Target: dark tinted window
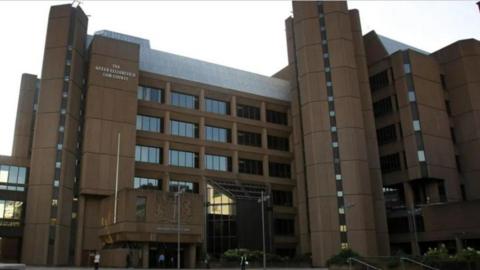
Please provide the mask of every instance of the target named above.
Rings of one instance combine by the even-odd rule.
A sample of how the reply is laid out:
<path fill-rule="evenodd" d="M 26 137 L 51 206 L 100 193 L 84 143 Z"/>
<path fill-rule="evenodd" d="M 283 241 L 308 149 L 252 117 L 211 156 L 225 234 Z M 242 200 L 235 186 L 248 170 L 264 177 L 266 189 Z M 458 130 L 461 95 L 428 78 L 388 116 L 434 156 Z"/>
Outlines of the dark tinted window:
<path fill-rule="evenodd" d="M 272 191 L 273 199 L 273 203 L 274 205 L 285 206 L 293 206 L 292 192 L 290 191 L 274 190 Z"/>
<path fill-rule="evenodd" d="M 381 72 L 374 75 L 369 78 L 371 90 L 372 92 L 380 89 L 385 87 L 389 85 L 388 73 L 387 70 L 385 70 Z"/>
<path fill-rule="evenodd" d="M 239 117 L 252 119 L 256 120 L 260 120 L 260 109 L 257 107 L 245 105 L 238 104 L 240 105 L 237 105 L 237 116 Z"/>
<path fill-rule="evenodd" d="M 390 97 L 388 97 L 386 98 L 381 100 L 374 103 L 373 104 L 374 113 L 375 117 L 377 117 L 385 115 L 392 112 L 393 110 L 392 102 Z"/>
<path fill-rule="evenodd" d="M 271 149 L 283 151 L 289 151 L 289 139 L 287 138 L 274 136 L 268 135 L 268 148 Z"/>
<path fill-rule="evenodd" d="M 397 136 L 396 135 L 396 131 L 395 124 L 394 124 L 378 129 L 377 130 L 377 134 L 378 144 L 381 145 L 389 143 L 396 141 Z"/>
<path fill-rule="evenodd" d="M 388 155 L 387 156 L 383 156 L 380 158 L 381 168 L 382 173 L 384 174 L 392 172 L 401 170 L 400 156 L 398 152 L 394 154 Z"/>
<path fill-rule="evenodd" d="M 263 175 L 263 170 L 262 161 L 257 160 L 243 159 L 239 159 L 239 172 L 241 173 L 254 174 L 259 175 Z"/>
<path fill-rule="evenodd" d="M 276 220 L 275 218 L 274 228 L 275 234 L 278 235 L 294 235 L 294 220 L 292 219 L 281 219 L 277 218 Z"/>
<path fill-rule="evenodd" d="M 290 178 L 291 174 L 290 168 L 290 164 L 279 163 L 273 162 L 269 162 L 269 176 L 273 177 Z"/>
<path fill-rule="evenodd" d="M 266 111 L 267 117 L 267 122 L 275 123 L 276 124 L 287 125 L 287 113 L 269 110 Z"/>
<path fill-rule="evenodd" d="M 245 145 L 261 147 L 262 144 L 261 139 L 261 134 L 257 133 L 247 132 L 243 131 L 239 131 L 237 132 L 238 136 L 238 144 Z"/>

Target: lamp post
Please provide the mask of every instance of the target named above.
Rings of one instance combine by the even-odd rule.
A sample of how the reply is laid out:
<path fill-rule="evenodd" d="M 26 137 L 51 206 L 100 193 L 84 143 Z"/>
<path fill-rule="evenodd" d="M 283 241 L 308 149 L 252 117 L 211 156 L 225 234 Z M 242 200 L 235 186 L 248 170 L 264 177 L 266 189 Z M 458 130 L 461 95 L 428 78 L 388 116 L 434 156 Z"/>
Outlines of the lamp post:
<path fill-rule="evenodd" d="M 266 269 L 266 247 L 265 230 L 265 226 L 264 207 L 264 202 L 270 199 L 270 196 L 264 196 L 264 192 L 262 190 L 260 199 L 258 199 L 258 203 L 261 203 L 261 207 L 262 223 L 262 231 L 263 249 L 263 269 Z"/>
<path fill-rule="evenodd" d="M 185 192 L 185 189 L 182 188 L 175 192 L 175 196 L 177 200 L 177 269 L 180 269 L 180 226 L 181 218 L 180 220 L 181 210 L 181 194 Z"/>

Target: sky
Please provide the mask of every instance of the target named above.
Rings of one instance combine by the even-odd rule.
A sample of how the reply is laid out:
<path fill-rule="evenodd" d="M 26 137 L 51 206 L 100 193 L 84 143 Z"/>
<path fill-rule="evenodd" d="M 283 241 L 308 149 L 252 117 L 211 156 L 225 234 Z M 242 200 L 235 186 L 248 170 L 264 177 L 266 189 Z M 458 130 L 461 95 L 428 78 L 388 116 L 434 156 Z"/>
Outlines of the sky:
<path fill-rule="evenodd" d="M 287 1 L 169 1 L 86 1 L 81 6 L 89 17 L 88 33 L 92 34 L 96 31 L 105 29 L 149 39 L 152 48 L 270 76 L 287 65 L 287 56 L 284 20 L 292 14 L 291 2 Z M 474 1 L 348 1 L 349 9 L 357 8 L 360 12 L 363 34 L 375 29 L 378 33 L 426 51 L 432 52 L 460 39 L 473 38 L 480 39 L 480 12 Z M 11 155 L 21 73 L 41 74 L 41 70 L 49 6 L 71 2 L 66 1 L 0 1 L 0 155 Z"/>

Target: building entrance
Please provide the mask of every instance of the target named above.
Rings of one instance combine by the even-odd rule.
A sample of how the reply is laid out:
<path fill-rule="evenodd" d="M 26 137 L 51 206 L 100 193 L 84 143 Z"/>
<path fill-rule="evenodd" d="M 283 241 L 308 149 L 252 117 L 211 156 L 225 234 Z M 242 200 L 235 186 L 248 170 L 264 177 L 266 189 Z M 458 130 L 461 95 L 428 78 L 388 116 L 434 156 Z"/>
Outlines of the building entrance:
<path fill-rule="evenodd" d="M 151 243 L 149 249 L 149 268 L 177 268 L 177 243 Z M 181 268 L 185 268 L 185 246 L 181 244 L 180 249 L 180 262 Z"/>

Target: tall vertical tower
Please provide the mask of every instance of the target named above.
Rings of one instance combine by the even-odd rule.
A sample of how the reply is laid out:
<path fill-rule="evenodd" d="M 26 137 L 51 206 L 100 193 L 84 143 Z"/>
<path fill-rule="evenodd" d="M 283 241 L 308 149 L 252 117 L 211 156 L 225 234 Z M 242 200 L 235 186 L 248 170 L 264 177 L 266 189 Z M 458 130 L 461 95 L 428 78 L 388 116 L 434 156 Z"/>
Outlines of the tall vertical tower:
<path fill-rule="evenodd" d="M 29 159 L 31 154 L 31 149 L 32 145 L 34 124 L 35 122 L 39 90 L 39 81 L 35 75 L 29 74 L 22 74 L 19 97 L 17 112 L 17 116 L 14 134 L 14 139 L 12 151 L 12 156 L 19 158 Z"/>
<path fill-rule="evenodd" d="M 376 138 L 369 87 L 365 54 L 357 11 L 348 11 L 346 2 L 293 2 L 293 18 L 286 19 L 289 62 L 294 68 L 292 82 L 292 116 L 294 128 L 295 167 L 298 184 L 298 201 L 300 224 L 301 243 L 302 252 L 311 252 L 314 266 L 324 265 L 327 259 L 343 248 L 349 247 L 362 254 L 368 256 L 389 253 L 387 232 Z"/>
<path fill-rule="evenodd" d="M 26 213 L 24 242 L 23 257 L 25 263 L 35 265 L 66 265 L 73 259 L 73 247 L 76 218 L 77 198 L 75 187 L 77 182 L 77 174 L 79 162 L 78 156 L 79 148 L 78 139 L 81 132 L 82 102 L 83 97 L 85 44 L 87 24 L 87 17 L 79 7 L 75 8 L 70 5 L 53 6 L 50 10 L 40 86 L 41 90 L 38 99 L 38 109 L 32 148 L 31 168 L 29 180 Z"/>

